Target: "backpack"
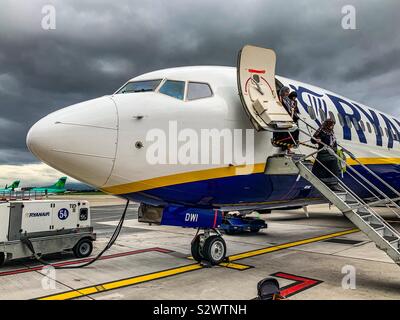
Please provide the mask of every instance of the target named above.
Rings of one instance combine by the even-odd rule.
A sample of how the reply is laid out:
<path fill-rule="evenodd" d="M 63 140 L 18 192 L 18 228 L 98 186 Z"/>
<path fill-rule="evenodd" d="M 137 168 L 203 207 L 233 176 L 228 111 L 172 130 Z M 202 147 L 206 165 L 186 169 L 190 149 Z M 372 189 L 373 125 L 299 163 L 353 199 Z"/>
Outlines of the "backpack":
<path fill-rule="evenodd" d="M 279 282 L 274 278 L 270 278 L 270 277 L 262 280 L 258 282 L 257 287 L 257 292 L 258 296 L 257 296 L 256 300 L 280 300 L 284 298 L 280 295 L 280 289 Z"/>

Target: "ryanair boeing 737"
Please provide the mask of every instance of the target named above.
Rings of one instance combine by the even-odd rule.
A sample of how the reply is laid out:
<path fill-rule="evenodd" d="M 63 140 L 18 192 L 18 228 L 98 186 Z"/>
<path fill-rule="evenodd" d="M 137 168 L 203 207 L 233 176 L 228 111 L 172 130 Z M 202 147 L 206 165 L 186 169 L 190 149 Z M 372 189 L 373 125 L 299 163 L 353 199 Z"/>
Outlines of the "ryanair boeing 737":
<path fill-rule="evenodd" d="M 341 146 L 350 153 L 346 161 L 350 167 L 343 175 L 341 180 L 348 188 L 359 211 L 374 193 L 381 199 L 383 191 L 388 197 L 395 198 L 400 187 L 400 119 L 322 88 L 275 75 L 275 53 L 271 50 L 246 45 L 240 52 L 237 67 L 207 66 L 180 67 L 155 71 L 132 78 L 113 94 L 67 107 L 50 114 L 36 123 L 27 134 L 27 144 L 31 152 L 42 161 L 72 177 L 110 194 L 141 203 L 138 217 L 142 221 L 193 228 L 204 230 L 192 241 L 192 255 L 197 260 L 209 260 L 213 265 L 224 260 L 226 253 L 226 245 L 218 230 L 222 222 L 224 213 L 235 210 L 245 213 L 283 207 L 287 208 L 327 202 L 335 203 L 348 217 L 377 243 L 380 237 L 385 241 L 380 244 L 392 256 L 391 250 L 398 250 L 400 239 L 389 227 L 375 228 L 377 224 L 384 224 L 370 212 L 363 217 L 355 211 L 356 216 L 350 216 L 353 207 L 325 189 L 307 170 L 294 160 L 298 168 L 291 166 L 291 158 L 270 142 L 275 132 L 292 132 L 297 127 L 280 102 L 277 93 L 283 85 L 297 93 L 301 120 L 298 125 L 302 144 L 294 150 L 298 158 L 316 152 L 309 140 L 314 131 L 326 118 L 336 120 L 335 134 Z M 380 190 L 378 191 L 364 181 L 364 185 L 356 181 L 357 175 L 356 171 Z"/>

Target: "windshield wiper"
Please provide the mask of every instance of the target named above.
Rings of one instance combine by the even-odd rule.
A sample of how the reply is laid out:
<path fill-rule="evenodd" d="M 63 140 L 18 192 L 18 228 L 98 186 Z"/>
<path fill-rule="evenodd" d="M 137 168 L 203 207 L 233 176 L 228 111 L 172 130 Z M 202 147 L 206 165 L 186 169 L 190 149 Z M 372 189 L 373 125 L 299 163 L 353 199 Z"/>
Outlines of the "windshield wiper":
<path fill-rule="evenodd" d="M 134 92 L 146 92 L 153 91 L 153 89 L 137 89 L 139 90 L 134 90 Z"/>
<path fill-rule="evenodd" d="M 120 93 L 130 93 L 145 92 L 150 92 L 155 90 L 151 89 L 145 89 L 141 88 L 143 89 L 135 89 L 125 90 Z"/>

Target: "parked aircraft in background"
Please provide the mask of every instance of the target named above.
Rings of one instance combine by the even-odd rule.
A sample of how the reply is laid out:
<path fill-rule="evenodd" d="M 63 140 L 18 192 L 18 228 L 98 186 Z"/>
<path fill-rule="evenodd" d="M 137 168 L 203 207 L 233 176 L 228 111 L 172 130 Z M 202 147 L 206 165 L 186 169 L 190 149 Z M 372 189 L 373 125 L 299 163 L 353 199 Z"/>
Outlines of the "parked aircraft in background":
<path fill-rule="evenodd" d="M 38 193 L 55 194 L 65 193 L 66 191 L 65 186 L 67 178 L 68 177 L 62 177 L 54 184 L 50 186 L 40 187 L 36 187 L 29 189 L 29 191 Z"/>
<path fill-rule="evenodd" d="M 0 188 L 0 192 L 3 193 L 7 192 L 18 191 L 19 187 L 18 189 L 20 182 L 21 181 L 17 180 L 15 181 L 9 186 L 6 185 L 5 188 Z"/>

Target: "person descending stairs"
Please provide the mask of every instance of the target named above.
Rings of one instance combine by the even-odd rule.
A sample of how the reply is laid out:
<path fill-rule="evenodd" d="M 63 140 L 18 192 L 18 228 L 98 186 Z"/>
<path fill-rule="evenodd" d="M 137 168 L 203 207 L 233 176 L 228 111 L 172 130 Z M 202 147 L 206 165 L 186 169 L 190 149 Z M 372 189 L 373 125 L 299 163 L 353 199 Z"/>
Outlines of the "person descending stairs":
<path fill-rule="evenodd" d="M 345 216 L 396 263 L 400 266 L 400 233 L 382 218 L 376 210 L 376 206 L 382 205 L 393 212 L 400 219 L 400 207 L 398 203 L 400 196 L 400 192 L 390 185 L 367 166 L 362 163 L 349 151 L 339 145 L 336 140 L 333 133 L 334 121 L 328 119 L 317 130 L 304 121 L 308 129 L 315 130 L 314 134 L 303 130 L 299 130 L 311 138 L 311 142 L 318 143 L 318 150 L 307 155 L 297 154 L 277 154 L 268 158 L 265 171 L 265 175 L 297 175 L 305 179 L 330 203 L 337 207 Z M 363 196 L 356 192 L 353 184 L 351 188 L 345 183 L 346 179 L 341 179 L 341 171 L 365 191 Z M 349 165 L 343 160 L 344 154 L 350 157 L 352 161 L 357 164 L 357 169 Z M 339 166 L 343 166 L 342 171 Z M 370 196 L 366 197 L 367 192 Z"/>

